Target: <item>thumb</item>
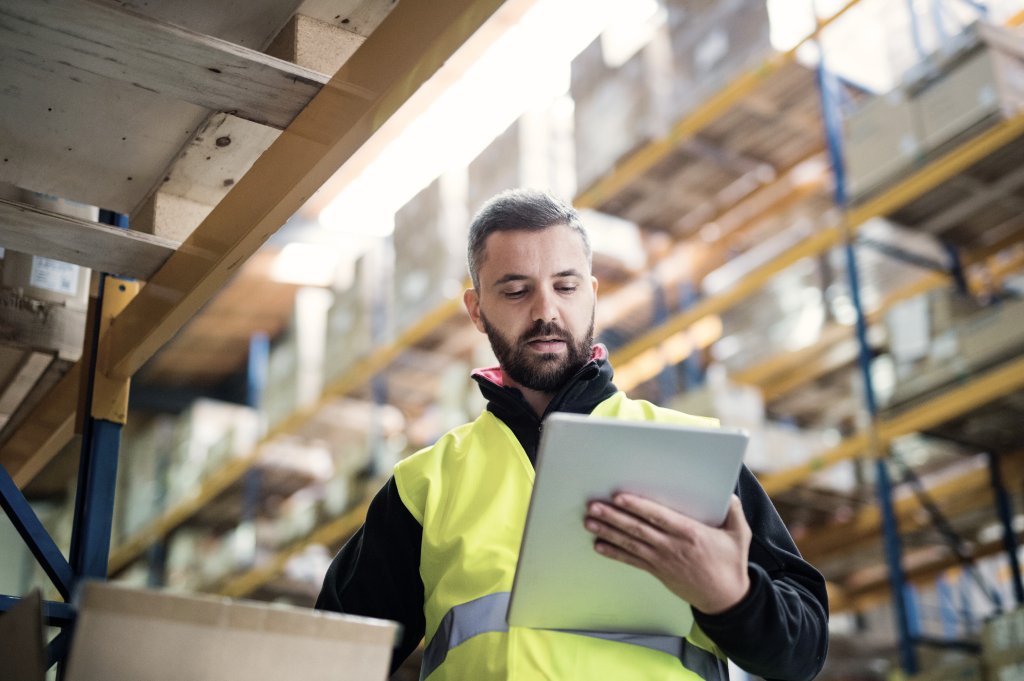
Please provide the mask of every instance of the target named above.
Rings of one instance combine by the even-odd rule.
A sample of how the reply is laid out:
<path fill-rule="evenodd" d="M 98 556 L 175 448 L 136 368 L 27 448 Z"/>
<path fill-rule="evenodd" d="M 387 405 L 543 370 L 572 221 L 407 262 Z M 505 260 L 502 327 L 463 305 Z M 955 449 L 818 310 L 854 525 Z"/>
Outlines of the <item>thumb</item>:
<path fill-rule="evenodd" d="M 729 506 L 726 517 L 722 525 L 722 529 L 731 532 L 737 532 L 741 531 L 743 527 L 747 525 L 745 517 L 743 513 L 741 502 L 737 495 L 733 494 L 730 500 Z"/>

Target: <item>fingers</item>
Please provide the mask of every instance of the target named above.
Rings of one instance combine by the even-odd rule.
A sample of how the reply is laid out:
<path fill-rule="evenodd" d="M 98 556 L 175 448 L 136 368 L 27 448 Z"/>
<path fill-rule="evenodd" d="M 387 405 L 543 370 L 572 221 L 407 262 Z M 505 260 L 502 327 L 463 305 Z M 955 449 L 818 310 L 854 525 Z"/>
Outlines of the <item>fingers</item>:
<path fill-rule="evenodd" d="M 641 497 L 630 494 L 621 493 L 614 496 L 615 505 L 642 519 L 650 525 L 663 531 L 669 530 L 675 519 L 671 517 L 672 511 L 665 506 Z"/>
<path fill-rule="evenodd" d="M 636 495 L 624 493 L 615 494 L 614 501 L 615 505 L 642 519 L 651 526 L 668 535 L 690 541 L 703 527 L 702 523 L 675 511 L 670 508 L 659 503 Z"/>
<path fill-rule="evenodd" d="M 596 536 L 597 540 L 594 544 L 594 550 L 605 556 L 647 569 L 649 563 L 649 559 L 652 553 L 651 547 L 640 539 L 615 526 L 589 516 L 584 522 L 588 530 Z"/>
<path fill-rule="evenodd" d="M 653 573 L 653 567 L 648 561 L 615 545 L 600 539 L 595 542 L 594 548 L 597 552 L 604 556 L 632 566 Z"/>
<path fill-rule="evenodd" d="M 601 539 L 628 552 L 645 558 L 649 556 L 653 546 L 661 541 L 658 531 L 639 518 L 623 512 L 605 504 L 595 502 L 590 505 L 585 523 L 586 528 Z"/>

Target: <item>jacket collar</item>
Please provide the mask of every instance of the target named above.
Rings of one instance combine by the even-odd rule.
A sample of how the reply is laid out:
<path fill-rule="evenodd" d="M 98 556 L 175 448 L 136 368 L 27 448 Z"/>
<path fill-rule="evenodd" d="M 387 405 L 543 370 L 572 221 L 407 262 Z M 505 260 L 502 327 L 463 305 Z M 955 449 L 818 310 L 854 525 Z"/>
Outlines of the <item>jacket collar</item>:
<path fill-rule="evenodd" d="M 479 385 L 481 392 L 488 401 L 487 408 L 513 431 L 532 463 L 534 462 L 542 419 L 550 413 L 557 411 L 584 414 L 589 414 L 596 406 L 616 393 L 617 389 L 612 382 L 613 370 L 608 360 L 608 351 L 604 345 L 595 343 L 591 359 L 556 393 L 542 417 L 538 417 L 518 389 L 503 384 L 500 367 L 477 369 L 472 372 L 472 377 Z"/>

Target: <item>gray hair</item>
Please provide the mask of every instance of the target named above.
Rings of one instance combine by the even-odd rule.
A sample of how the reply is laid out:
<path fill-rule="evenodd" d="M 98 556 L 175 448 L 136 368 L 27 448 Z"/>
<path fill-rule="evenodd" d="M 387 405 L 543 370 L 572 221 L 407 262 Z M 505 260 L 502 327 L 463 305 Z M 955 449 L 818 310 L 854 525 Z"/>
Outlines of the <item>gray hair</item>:
<path fill-rule="evenodd" d="M 572 206 L 546 192 L 529 189 L 511 189 L 492 197 L 478 212 L 470 225 L 467 252 L 468 267 L 474 288 L 480 290 L 478 271 L 485 260 L 485 242 L 492 233 L 500 231 L 540 231 L 559 224 L 568 226 L 581 236 L 588 264 L 592 263 L 592 252 L 589 238 L 578 213 Z"/>

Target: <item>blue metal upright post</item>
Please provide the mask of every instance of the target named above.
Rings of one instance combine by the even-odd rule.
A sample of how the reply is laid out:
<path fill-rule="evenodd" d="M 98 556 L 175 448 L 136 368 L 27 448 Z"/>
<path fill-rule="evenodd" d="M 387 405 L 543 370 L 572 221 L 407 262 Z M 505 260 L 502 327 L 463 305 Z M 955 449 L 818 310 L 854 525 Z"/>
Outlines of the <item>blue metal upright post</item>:
<path fill-rule="evenodd" d="M 89 355 L 83 375 L 86 381 L 82 443 L 77 484 L 69 561 L 77 578 L 106 579 L 109 554 L 121 424 L 94 418 L 92 414 L 93 396 L 107 274 L 101 274 L 98 295 L 91 327 L 92 336 Z"/>
<path fill-rule="evenodd" d="M 48 625 L 63 628 L 48 646 L 46 653 L 48 665 L 58 664 L 57 679 L 63 676 L 62 662 L 68 651 L 76 614 L 71 600 L 82 579 L 106 579 L 107 573 L 121 427 L 127 416 L 129 380 L 116 380 L 98 374 L 98 347 L 100 338 L 109 321 L 121 310 L 138 290 L 138 283 L 100 274 L 98 298 L 93 310 L 81 376 L 85 380 L 83 404 L 79 405 L 83 432 L 70 551 L 67 560 L 49 535 L 6 469 L 0 465 L 0 504 L 65 602 L 43 602 L 44 616 Z M 101 210 L 100 222 L 127 228 L 127 216 Z M 21 600 L 16 597 L 0 595 L 0 612 L 5 612 Z"/>
<path fill-rule="evenodd" d="M 121 425 L 104 420 L 94 419 L 91 425 L 89 438 L 83 438 L 70 557 L 72 568 L 78 578 L 106 579 L 108 563 Z"/>
<path fill-rule="evenodd" d="M 694 347 L 689 355 L 682 363 L 682 372 L 684 379 L 685 390 L 693 390 L 699 387 L 704 383 L 705 375 L 704 357 L 700 348 Z M 691 281 L 685 280 L 679 284 L 680 310 L 687 310 L 699 303 L 699 297 L 697 289 Z"/>
<path fill-rule="evenodd" d="M 875 452 L 876 490 L 881 510 L 885 552 L 896 620 L 901 668 L 909 675 L 918 672 L 917 654 L 914 644 L 914 627 L 910 616 L 916 611 L 912 606 L 902 565 L 902 547 L 892 500 L 892 488 L 886 457 L 881 456 L 881 452 Z M 834 173 L 835 189 L 835 203 L 844 216 L 847 212 L 848 198 L 846 194 L 845 169 L 842 150 L 838 84 L 827 69 L 823 49 L 819 41 L 819 59 L 818 78 L 828 151 Z M 846 234 L 845 252 L 851 299 L 856 313 L 856 331 L 859 348 L 859 363 L 863 380 L 865 400 L 869 416 L 873 443 L 878 412 L 871 370 L 871 351 L 867 336 L 867 323 L 860 294 L 859 277 L 856 256 L 851 236 Z"/>
<path fill-rule="evenodd" d="M 652 313 L 652 326 L 660 326 L 668 320 L 669 314 L 668 303 L 665 288 L 656 278 L 652 277 L 649 282 L 653 290 Z M 676 366 L 664 366 L 657 375 L 657 384 L 660 398 L 657 402 L 662 403 L 670 399 L 680 391 Z"/>
<path fill-rule="evenodd" d="M 990 479 L 997 510 L 1003 530 L 1003 543 L 1010 564 L 1012 585 L 1015 598 L 1018 607 L 1024 607 L 1024 582 L 1022 578 L 1021 568 L 1017 553 L 1018 549 L 1013 524 L 1013 515 L 1009 496 L 1003 483 L 997 454 L 990 452 L 987 454 L 990 473 Z"/>

